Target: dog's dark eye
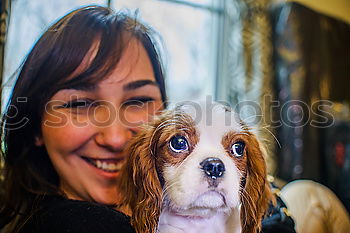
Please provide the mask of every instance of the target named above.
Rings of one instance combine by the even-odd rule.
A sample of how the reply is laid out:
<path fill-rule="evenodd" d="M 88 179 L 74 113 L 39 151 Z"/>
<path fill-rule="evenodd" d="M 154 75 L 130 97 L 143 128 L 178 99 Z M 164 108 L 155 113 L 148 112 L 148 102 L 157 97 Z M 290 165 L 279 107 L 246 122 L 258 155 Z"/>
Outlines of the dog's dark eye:
<path fill-rule="evenodd" d="M 243 142 L 237 142 L 233 144 L 231 148 L 231 152 L 235 157 L 239 157 L 243 156 L 245 147 L 245 143 Z"/>
<path fill-rule="evenodd" d="M 183 152 L 188 150 L 188 144 L 187 139 L 183 136 L 177 135 L 171 138 L 169 143 L 170 149 L 174 152 L 178 153 Z"/>

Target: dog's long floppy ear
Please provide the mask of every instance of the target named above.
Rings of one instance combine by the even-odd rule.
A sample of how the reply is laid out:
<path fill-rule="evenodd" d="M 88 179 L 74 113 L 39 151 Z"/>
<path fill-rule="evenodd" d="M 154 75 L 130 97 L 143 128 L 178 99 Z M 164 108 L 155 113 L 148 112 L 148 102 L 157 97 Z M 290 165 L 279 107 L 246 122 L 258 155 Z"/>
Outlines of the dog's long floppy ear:
<path fill-rule="evenodd" d="M 246 148 L 247 158 L 247 167 L 245 181 L 245 186 L 242 191 L 241 200 L 242 205 L 241 208 L 241 215 L 242 233 L 255 233 L 260 232 L 261 226 L 261 221 L 263 217 L 267 211 L 269 202 L 274 200 L 273 196 L 270 189 L 270 186 L 267 180 L 267 176 L 265 158 L 265 150 L 253 134 L 249 137 L 249 141 Z"/>
<path fill-rule="evenodd" d="M 140 133 L 131 140 L 126 149 L 126 153 L 129 153 L 126 163 L 122 170 L 122 175 L 119 182 L 119 187 L 122 197 L 122 204 L 129 207 L 132 211 L 131 223 L 137 233 L 154 233 L 156 231 L 161 209 L 162 193 L 162 189 L 156 169 L 156 151 L 160 131 L 157 131 L 157 127 L 161 123 L 161 119 L 158 119 L 151 125 L 146 126 Z"/>

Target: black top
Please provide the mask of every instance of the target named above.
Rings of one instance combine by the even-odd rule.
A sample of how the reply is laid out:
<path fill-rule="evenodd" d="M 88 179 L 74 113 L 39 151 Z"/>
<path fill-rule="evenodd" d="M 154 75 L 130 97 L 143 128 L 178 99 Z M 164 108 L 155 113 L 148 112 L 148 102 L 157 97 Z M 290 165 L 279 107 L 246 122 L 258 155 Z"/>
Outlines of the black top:
<path fill-rule="evenodd" d="M 135 233 L 130 224 L 130 218 L 124 214 L 106 206 L 100 204 L 83 201 L 71 200 L 59 197 L 50 197 L 41 202 L 41 208 L 31 217 L 29 219 L 19 233 Z"/>
<path fill-rule="evenodd" d="M 130 217 L 109 207 L 99 204 L 90 202 L 73 200 L 66 199 L 62 197 L 47 197 L 40 203 L 39 208 L 29 219 L 19 233 L 135 233 L 130 224 Z M 282 200 L 277 196 L 277 206 L 270 206 L 269 214 L 262 222 L 262 233 L 295 233 L 294 220 L 283 211 L 286 207 Z"/>

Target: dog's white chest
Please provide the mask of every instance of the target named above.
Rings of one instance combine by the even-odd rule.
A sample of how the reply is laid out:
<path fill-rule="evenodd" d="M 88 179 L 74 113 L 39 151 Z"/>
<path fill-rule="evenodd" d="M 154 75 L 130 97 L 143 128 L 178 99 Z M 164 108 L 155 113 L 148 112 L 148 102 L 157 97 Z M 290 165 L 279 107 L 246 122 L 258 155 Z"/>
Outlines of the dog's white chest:
<path fill-rule="evenodd" d="M 239 218 L 234 212 L 230 217 L 222 213 L 216 215 L 209 218 L 191 218 L 175 215 L 166 211 L 163 211 L 160 216 L 160 219 L 158 225 L 158 229 L 157 233 L 240 233 L 241 229 L 240 225 Z"/>

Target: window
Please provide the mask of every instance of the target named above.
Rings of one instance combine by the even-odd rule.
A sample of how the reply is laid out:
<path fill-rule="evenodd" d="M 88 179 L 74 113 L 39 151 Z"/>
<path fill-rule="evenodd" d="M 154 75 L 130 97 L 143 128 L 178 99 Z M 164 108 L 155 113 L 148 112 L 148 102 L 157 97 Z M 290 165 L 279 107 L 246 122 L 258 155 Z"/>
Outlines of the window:
<path fill-rule="evenodd" d="M 219 6 L 221 0 L 195 0 L 191 1 L 179 0 L 124 0 L 108 1 L 64 0 L 57 1 L 51 0 L 17 0 L 12 2 L 10 25 L 6 48 L 4 78 L 5 82 L 13 74 L 42 32 L 57 19 L 78 6 L 93 4 L 108 5 L 117 10 L 130 9 L 131 13 L 137 10 L 138 18 L 152 26 L 160 35 L 165 48 L 162 52 L 162 56 L 165 61 L 165 72 L 167 76 L 167 85 L 168 95 L 171 102 L 176 102 L 184 100 L 191 100 L 203 98 L 207 95 L 215 95 L 215 90 L 217 67 L 217 51 L 219 31 L 219 20 L 221 13 Z M 9 87 L 2 93 L 5 97 L 9 95 Z M 14 82 L 8 82 L 6 86 L 10 87 Z"/>
<path fill-rule="evenodd" d="M 13 0 L 11 4 L 11 10 L 9 26 L 6 44 L 5 53 L 3 84 L 2 100 L 3 102 L 2 107 L 5 107 L 10 94 L 11 89 L 18 74 L 16 72 L 24 60 L 24 59 L 36 41 L 43 32 L 60 17 L 77 7 L 90 4 L 106 5 L 107 4 L 106 0 L 89 1 L 83 0 L 62 0 L 58 1 L 54 0 Z"/>
<path fill-rule="evenodd" d="M 161 34 L 166 50 L 162 57 L 166 60 L 167 88 L 168 94 L 171 102 L 176 102 L 186 100 L 204 99 L 206 95 L 214 95 L 216 79 L 218 27 L 220 12 L 217 5 L 220 1 L 207 0 L 185 1 L 176 1 L 168 0 L 164 1 L 148 0 L 119 0 L 111 6 L 118 9 L 128 8 L 132 10 L 139 9 L 139 13 L 140 17 L 150 24 L 153 28 Z"/>

